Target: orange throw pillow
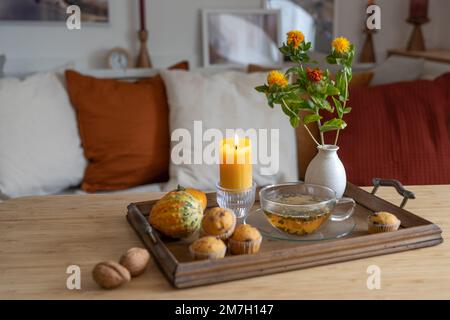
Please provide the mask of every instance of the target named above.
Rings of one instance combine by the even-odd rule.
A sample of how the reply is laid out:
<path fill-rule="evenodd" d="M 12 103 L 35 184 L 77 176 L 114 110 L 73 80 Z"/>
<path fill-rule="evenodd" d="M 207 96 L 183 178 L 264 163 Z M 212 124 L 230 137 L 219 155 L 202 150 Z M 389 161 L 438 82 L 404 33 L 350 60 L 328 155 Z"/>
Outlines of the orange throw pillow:
<path fill-rule="evenodd" d="M 374 76 L 374 72 L 370 71 L 363 71 L 365 72 L 360 72 L 354 73 L 351 81 L 349 85 L 353 88 L 358 87 L 369 87 Z"/>
<path fill-rule="evenodd" d="M 81 186 L 84 191 L 91 192 L 124 189 L 139 185 L 164 181 L 168 181 L 168 174 L 170 151 L 170 141 L 167 98 L 163 81 L 159 75 L 133 83 L 109 79 L 100 79 L 82 75 L 74 71 L 66 71 L 67 86 L 71 102 L 76 110 L 81 140 L 84 148 L 85 155 L 89 162 Z M 187 63 L 181 63 L 171 68 L 187 69 Z"/>

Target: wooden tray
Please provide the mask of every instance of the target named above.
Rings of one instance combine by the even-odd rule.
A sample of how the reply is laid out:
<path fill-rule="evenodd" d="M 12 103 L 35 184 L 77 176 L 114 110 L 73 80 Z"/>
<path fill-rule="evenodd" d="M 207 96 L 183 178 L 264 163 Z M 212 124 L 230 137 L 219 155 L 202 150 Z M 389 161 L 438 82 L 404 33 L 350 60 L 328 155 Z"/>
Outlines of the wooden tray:
<path fill-rule="evenodd" d="M 169 240 L 162 237 L 146 223 L 149 212 L 156 200 L 152 201 L 133 203 L 128 206 L 127 219 L 151 254 L 170 283 L 179 288 L 191 287 L 300 269 L 374 256 L 426 247 L 437 245 L 443 241 L 440 228 L 432 223 L 359 188 L 349 182 L 344 196 L 352 198 L 357 202 L 354 215 L 356 227 L 352 234 L 344 238 L 333 240 L 313 242 L 292 242 L 268 239 L 264 238 L 260 252 L 253 255 L 227 256 L 223 259 L 215 260 L 194 261 L 190 256 L 188 250 L 188 244 L 182 241 Z M 367 232 L 367 216 L 372 212 L 387 211 L 396 215 L 401 221 L 401 228 L 395 232 L 370 235 Z M 208 207 L 217 206 L 216 193 L 208 193 Z M 258 195 L 255 205 L 259 206 Z"/>

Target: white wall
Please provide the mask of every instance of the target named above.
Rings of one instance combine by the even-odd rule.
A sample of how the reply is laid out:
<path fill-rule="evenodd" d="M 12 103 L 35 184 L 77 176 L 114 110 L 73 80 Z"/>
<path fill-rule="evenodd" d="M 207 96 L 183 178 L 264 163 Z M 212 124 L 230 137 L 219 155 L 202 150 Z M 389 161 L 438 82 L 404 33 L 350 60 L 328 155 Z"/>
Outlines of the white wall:
<path fill-rule="evenodd" d="M 134 56 L 137 52 L 136 31 L 138 27 L 138 0 L 110 0 L 110 24 L 106 26 L 84 26 L 78 31 L 67 31 L 64 22 L 47 24 L 31 23 L 0 24 L 0 52 L 7 55 L 6 73 L 20 73 L 47 69 L 73 60 L 79 68 L 106 68 L 105 57 L 108 50 L 117 46 L 128 48 Z M 200 8 L 259 8 L 262 0 L 147 0 L 147 26 L 149 30 L 149 49 L 153 64 L 157 66 L 166 66 L 183 59 L 188 59 L 195 66 L 201 62 L 201 41 Z M 409 0 L 377 0 L 382 7 L 382 29 L 375 37 L 375 44 L 379 58 L 384 58 L 387 49 L 392 48 L 405 47 L 412 27 L 405 23 L 408 13 Z M 336 26 L 338 34 L 348 36 L 359 48 L 362 44 L 363 38 L 362 30 L 364 23 L 365 0 L 336 0 L 337 19 Z M 450 0 L 430 0 L 430 11 L 433 21 L 424 28 L 428 47 L 441 47 L 450 49 L 450 38 L 447 33 L 450 28 Z"/>
<path fill-rule="evenodd" d="M 409 12 L 409 0 L 376 0 L 376 4 L 380 5 L 382 12 L 382 29 L 374 35 L 374 40 L 377 57 L 381 62 L 386 56 L 386 50 L 394 48 L 406 48 L 409 37 L 413 27 L 406 22 Z M 337 32 L 348 37 L 359 48 L 363 47 L 364 37 L 362 33 L 365 21 L 365 5 L 366 1 L 358 0 L 335 0 L 337 13 Z M 446 0 L 430 0 L 430 5 L 429 14 L 432 19 L 430 23 L 425 25 L 423 29 L 426 40 L 426 44 L 428 48 L 437 48 L 450 49 L 450 36 L 447 34 L 450 29 L 450 1 Z"/>
<path fill-rule="evenodd" d="M 127 3 L 132 1 L 111 0 L 110 13 L 111 21 L 109 25 L 82 26 L 82 30 L 69 31 L 66 27 L 65 22 L 37 23 L 30 22 L 6 23 L 0 24 L 0 52 L 5 53 L 7 57 L 5 72 L 36 70 L 43 70 L 72 61 L 77 62 L 80 66 L 101 67 L 105 66 L 103 57 L 106 51 L 116 46 L 130 47 L 133 27 L 129 22 L 135 20 L 135 14 Z"/>
<path fill-rule="evenodd" d="M 5 69 L 5 74 L 12 74 L 43 70 L 62 65 L 70 61 L 75 62 L 77 67 L 84 68 L 106 68 L 105 56 L 110 49 L 117 46 L 124 47 L 130 50 L 132 54 L 136 56 L 138 50 L 137 31 L 139 23 L 138 14 L 138 0 L 110 0 L 110 24 L 101 26 L 97 25 L 82 25 L 82 29 L 69 31 L 65 26 L 65 22 L 45 23 L 0 23 L 0 53 L 6 54 L 7 58 Z M 183 59 L 187 59 L 195 66 L 201 61 L 200 8 L 258 8 L 261 4 L 261 0 L 147 0 L 147 27 L 149 31 L 149 50 L 153 64 L 157 66 L 166 66 Z"/>

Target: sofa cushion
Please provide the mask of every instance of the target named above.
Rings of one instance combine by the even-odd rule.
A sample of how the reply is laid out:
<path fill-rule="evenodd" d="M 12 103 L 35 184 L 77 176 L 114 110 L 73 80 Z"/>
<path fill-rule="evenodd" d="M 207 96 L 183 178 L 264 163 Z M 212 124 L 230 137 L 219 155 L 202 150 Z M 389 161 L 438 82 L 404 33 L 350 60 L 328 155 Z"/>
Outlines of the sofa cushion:
<path fill-rule="evenodd" d="M 82 179 L 86 164 L 80 142 L 74 110 L 71 106 L 67 93 L 62 84 L 54 73 L 39 73 L 22 80 L 11 78 L 0 79 L 0 196 L 15 197 L 30 195 L 42 195 L 56 193 L 69 187 L 79 185 Z"/>
<path fill-rule="evenodd" d="M 426 80 L 434 80 L 443 75 L 450 72 L 450 64 L 448 63 L 443 63 L 426 60 L 424 64 L 424 68 L 423 73 L 421 76 L 421 79 Z"/>
<path fill-rule="evenodd" d="M 437 78 L 436 79 L 436 83 L 441 86 L 441 88 L 443 91 L 446 97 L 448 103 L 447 104 L 447 121 L 448 119 L 447 126 L 448 136 L 450 140 L 450 72 L 449 72 Z"/>
<path fill-rule="evenodd" d="M 357 88 L 351 89 L 349 106 L 354 110 L 345 118 L 349 125 L 341 134 L 339 142 L 340 149 L 339 154 L 346 168 L 349 181 L 359 185 L 370 185 L 373 177 L 394 178 L 407 185 L 437 184 L 450 184 L 450 142 L 448 136 L 448 118 L 450 107 L 450 103 L 447 95 L 450 90 L 450 73 L 434 81 L 428 81 L 424 80 L 385 85 L 369 88 Z"/>
<path fill-rule="evenodd" d="M 176 71 L 165 71 L 161 73 L 166 85 L 170 110 L 170 127 L 172 134 L 178 129 L 186 129 L 190 134 L 193 140 L 185 139 L 172 141 L 172 146 L 185 150 L 190 157 L 195 154 L 202 154 L 203 148 L 212 142 L 195 143 L 194 121 L 199 121 L 204 133 L 207 129 L 219 129 L 222 135 L 226 137 L 226 129 L 279 129 L 279 140 L 275 142 L 274 147 L 279 148 L 279 164 L 269 175 L 262 174 L 262 168 L 270 167 L 258 160 L 257 154 L 253 154 L 253 158 L 258 161 L 253 167 L 253 176 L 258 186 L 277 182 L 298 180 L 296 152 L 295 130 L 290 126 L 288 118 L 283 114 L 280 108 L 270 109 L 263 94 L 257 92 L 254 88 L 266 81 L 266 73 L 258 73 L 248 74 L 241 72 L 224 72 L 213 75 L 206 75 L 192 72 Z M 173 188 L 178 184 L 188 187 L 195 187 L 207 190 L 214 190 L 219 178 L 219 167 L 217 163 L 209 164 L 204 163 L 192 164 L 186 163 L 176 164 L 171 161 L 170 170 L 170 180 L 165 189 Z M 257 145 L 257 141 L 252 141 L 253 148 Z M 214 141 L 217 145 L 220 141 Z"/>
<path fill-rule="evenodd" d="M 404 81 L 411 81 L 418 80 L 422 75 L 424 71 L 425 60 L 421 59 L 397 56 L 390 56 L 389 58 L 374 68 L 374 76 L 372 80 L 371 85 L 376 85 L 389 84 Z"/>
<path fill-rule="evenodd" d="M 68 89 L 71 101 L 76 110 L 81 139 L 84 149 L 85 155 L 89 162 L 83 180 L 82 189 L 88 192 L 92 192 L 124 189 L 144 184 L 167 181 L 168 177 L 170 140 L 169 136 L 167 99 L 163 81 L 159 75 L 133 83 L 109 79 L 101 79 L 82 75 L 74 71 L 67 71 L 66 76 Z M 182 64 L 176 67 L 186 68 L 188 64 Z"/>

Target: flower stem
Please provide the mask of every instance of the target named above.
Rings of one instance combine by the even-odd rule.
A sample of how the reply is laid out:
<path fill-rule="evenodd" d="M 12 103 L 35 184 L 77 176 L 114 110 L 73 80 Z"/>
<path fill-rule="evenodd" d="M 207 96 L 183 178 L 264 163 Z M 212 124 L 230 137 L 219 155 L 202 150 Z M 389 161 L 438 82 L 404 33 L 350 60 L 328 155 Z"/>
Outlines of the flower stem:
<path fill-rule="evenodd" d="M 296 116 L 296 113 L 290 108 L 289 107 L 286 103 L 283 98 L 281 100 L 284 107 L 288 110 L 289 110 L 289 112 L 295 116 Z"/>
<path fill-rule="evenodd" d="M 321 122 L 320 117 L 318 121 L 317 119 L 317 123 L 320 134 L 321 144 L 324 145 L 325 145 L 324 140 L 324 134 L 320 129 L 322 125 Z M 315 114 L 318 116 L 320 116 L 319 114 L 319 110 L 316 110 Z"/>
<path fill-rule="evenodd" d="M 339 137 L 340 129 L 338 129 L 336 135 L 334 145 L 337 146 L 337 144 Z"/>
<path fill-rule="evenodd" d="M 322 146 L 323 145 L 325 145 L 324 136 L 324 134 L 320 129 L 322 125 L 321 126 L 321 122 L 319 119 L 317 122 L 319 129 L 321 141 Z"/>
<path fill-rule="evenodd" d="M 343 104 L 343 108 L 345 111 L 348 98 L 348 80 L 347 73 L 344 73 L 345 84 L 346 84 L 345 100 Z M 334 144 L 336 147 L 338 142 L 340 131 L 340 129 L 338 129 L 336 135 Z"/>
<path fill-rule="evenodd" d="M 318 146 L 320 146 L 319 142 L 315 139 L 313 135 L 309 129 L 306 124 L 303 124 L 305 128 L 313 140 L 317 145 Z M 286 109 L 288 109 L 291 113 L 295 114 L 288 106 L 284 100 L 285 99 L 281 99 L 282 102 Z"/>
<path fill-rule="evenodd" d="M 320 146 L 320 144 L 315 138 L 305 123 L 304 126 L 307 131 L 313 140 L 316 144 L 318 146 Z"/>

